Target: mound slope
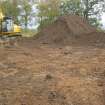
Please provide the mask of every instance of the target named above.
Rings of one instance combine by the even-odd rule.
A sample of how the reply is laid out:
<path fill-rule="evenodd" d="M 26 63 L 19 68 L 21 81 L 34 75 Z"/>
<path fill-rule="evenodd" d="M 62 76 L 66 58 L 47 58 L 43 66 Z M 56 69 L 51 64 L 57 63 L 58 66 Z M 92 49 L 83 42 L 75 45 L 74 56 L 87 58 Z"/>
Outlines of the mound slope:
<path fill-rule="evenodd" d="M 68 16 L 59 17 L 53 24 L 48 26 L 40 31 L 38 34 L 37 41 L 41 43 L 48 44 L 57 44 L 62 45 L 79 44 L 96 44 L 98 42 L 104 41 L 105 43 L 105 40 L 103 40 L 103 36 L 105 39 L 105 34 L 102 32 L 97 32 L 97 29 L 89 25 L 87 21 L 78 16 L 72 15 L 66 15 Z"/>

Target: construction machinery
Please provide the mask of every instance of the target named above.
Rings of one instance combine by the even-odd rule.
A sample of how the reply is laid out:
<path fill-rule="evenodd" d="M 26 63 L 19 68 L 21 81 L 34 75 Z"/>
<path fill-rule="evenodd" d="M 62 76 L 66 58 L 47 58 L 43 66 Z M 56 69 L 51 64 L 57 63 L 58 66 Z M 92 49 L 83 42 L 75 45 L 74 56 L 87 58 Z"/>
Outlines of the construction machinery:
<path fill-rule="evenodd" d="M 12 17 L 4 16 L 1 10 L 0 11 L 0 44 L 1 42 L 6 43 L 4 42 L 9 41 L 21 36 L 21 27 L 13 23 L 15 22 L 13 21 Z"/>

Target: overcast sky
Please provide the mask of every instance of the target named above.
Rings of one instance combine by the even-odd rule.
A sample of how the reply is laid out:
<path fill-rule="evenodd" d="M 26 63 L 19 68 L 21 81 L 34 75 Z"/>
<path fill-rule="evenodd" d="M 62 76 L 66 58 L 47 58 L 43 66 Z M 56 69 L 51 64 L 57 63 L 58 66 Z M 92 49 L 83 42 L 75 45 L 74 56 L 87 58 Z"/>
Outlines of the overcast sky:
<path fill-rule="evenodd" d="M 102 22 L 105 30 L 105 12 L 102 17 Z"/>

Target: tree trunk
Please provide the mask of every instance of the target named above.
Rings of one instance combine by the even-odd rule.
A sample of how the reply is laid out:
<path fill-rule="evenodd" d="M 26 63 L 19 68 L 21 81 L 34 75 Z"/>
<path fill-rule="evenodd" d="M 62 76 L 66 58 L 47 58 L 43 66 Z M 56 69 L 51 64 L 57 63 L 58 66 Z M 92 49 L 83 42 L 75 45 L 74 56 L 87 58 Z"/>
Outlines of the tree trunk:
<path fill-rule="evenodd" d="M 85 0 L 85 6 L 86 8 L 84 12 L 84 18 L 87 20 L 89 20 L 89 0 Z"/>
<path fill-rule="evenodd" d="M 28 25 L 28 16 L 25 16 L 25 28 L 27 31 Z"/>

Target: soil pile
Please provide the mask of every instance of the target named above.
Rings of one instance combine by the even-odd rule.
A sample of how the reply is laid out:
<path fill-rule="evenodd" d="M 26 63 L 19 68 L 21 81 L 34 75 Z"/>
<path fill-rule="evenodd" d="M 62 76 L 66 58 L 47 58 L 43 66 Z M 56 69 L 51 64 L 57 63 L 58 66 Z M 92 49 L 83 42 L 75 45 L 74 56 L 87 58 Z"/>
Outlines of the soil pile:
<path fill-rule="evenodd" d="M 103 32 L 97 32 L 96 28 L 93 27 L 89 25 L 87 21 L 78 16 L 72 15 L 66 15 L 68 16 L 64 16 L 57 19 L 59 20 L 56 20 L 53 24 L 48 26 L 40 31 L 38 34 L 37 40 L 35 41 L 37 41 L 44 44 L 48 44 L 63 45 L 77 44 L 78 46 L 79 44 L 86 45 L 93 44 L 93 45 L 99 42 L 103 42 L 103 41 L 105 42 L 105 40 L 104 41 L 103 39 L 103 38 L 105 39 L 105 35 Z"/>

